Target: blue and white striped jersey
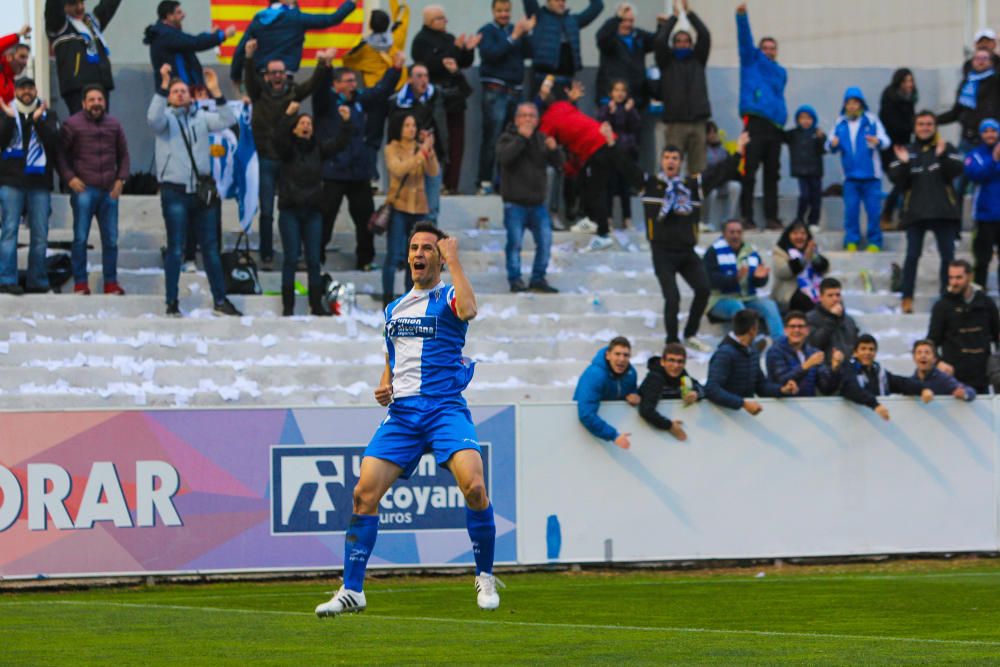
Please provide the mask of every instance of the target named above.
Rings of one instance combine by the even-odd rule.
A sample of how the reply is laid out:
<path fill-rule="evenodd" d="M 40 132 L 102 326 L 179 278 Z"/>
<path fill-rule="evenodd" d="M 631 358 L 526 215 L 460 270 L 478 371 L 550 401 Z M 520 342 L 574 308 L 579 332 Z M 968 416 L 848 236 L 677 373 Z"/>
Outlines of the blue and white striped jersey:
<path fill-rule="evenodd" d="M 392 372 L 393 397 L 397 399 L 411 396 L 446 397 L 459 396 L 471 381 L 474 371 L 474 363 L 462 356 L 468 324 L 456 315 L 455 288 L 442 282 L 430 290 L 419 290 L 415 288 L 386 307 L 385 342 L 389 365 Z"/>

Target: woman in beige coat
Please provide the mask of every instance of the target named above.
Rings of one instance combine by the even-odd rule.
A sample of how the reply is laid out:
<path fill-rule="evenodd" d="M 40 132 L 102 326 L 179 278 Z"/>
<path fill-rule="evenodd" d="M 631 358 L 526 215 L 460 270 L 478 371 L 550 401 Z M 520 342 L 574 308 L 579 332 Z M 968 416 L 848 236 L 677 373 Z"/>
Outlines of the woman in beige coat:
<path fill-rule="evenodd" d="M 771 296 L 783 313 L 792 310 L 807 312 L 813 308 L 818 298 L 818 284 L 829 269 L 829 261 L 820 254 L 808 226 L 804 222 L 796 221 L 788 225 L 783 232 L 772 252 L 772 259 L 774 278 Z"/>
<path fill-rule="evenodd" d="M 395 277 L 398 265 L 407 258 L 407 242 L 414 225 L 425 218 L 429 210 L 424 184 L 426 175 L 435 176 L 439 173 L 440 167 L 433 148 L 434 140 L 433 134 L 425 133 L 419 139 L 415 117 L 411 113 L 391 119 L 389 128 L 388 143 L 384 150 L 386 166 L 390 176 L 390 183 L 387 193 L 387 202 L 393 207 L 387 234 L 387 255 L 382 269 L 383 305 L 386 306 L 393 301 Z M 414 286 L 409 269 L 405 273 L 406 292 Z"/>

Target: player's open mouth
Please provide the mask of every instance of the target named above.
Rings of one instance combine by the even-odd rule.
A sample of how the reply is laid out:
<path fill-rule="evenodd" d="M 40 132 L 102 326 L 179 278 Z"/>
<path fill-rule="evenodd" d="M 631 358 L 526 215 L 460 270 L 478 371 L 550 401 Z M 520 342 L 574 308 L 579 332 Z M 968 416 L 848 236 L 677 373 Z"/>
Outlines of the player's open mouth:
<path fill-rule="evenodd" d="M 426 263 L 422 261 L 416 260 L 415 260 L 412 265 L 413 270 L 424 270 L 426 267 Z"/>

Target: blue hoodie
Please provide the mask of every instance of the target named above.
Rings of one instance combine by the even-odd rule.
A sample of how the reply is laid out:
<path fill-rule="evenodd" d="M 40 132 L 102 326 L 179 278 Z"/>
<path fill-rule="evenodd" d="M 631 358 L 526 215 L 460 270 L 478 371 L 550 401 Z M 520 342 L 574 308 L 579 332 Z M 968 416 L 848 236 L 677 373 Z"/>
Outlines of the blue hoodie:
<path fill-rule="evenodd" d="M 762 117 L 783 128 L 787 119 L 787 109 L 784 97 L 784 89 L 787 82 L 787 73 L 784 67 L 769 58 L 755 45 L 746 13 L 737 13 L 736 19 L 737 25 L 740 63 L 740 89 L 739 112 L 741 116 L 752 115 Z"/>
<path fill-rule="evenodd" d="M 968 179 L 978 184 L 975 195 L 974 218 L 977 222 L 1000 222 L 1000 163 L 993 159 L 993 147 L 981 144 L 967 154 L 964 163 L 964 170 Z"/>
<path fill-rule="evenodd" d="M 843 171 L 846 179 L 880 179 L 882 174 L 880 151 L 890 148 L 891 143 L 881 122 L 875 114 L 870 112 L 862 91 L 856 87 L 848 87 L 845 92 L 840 116 L 828 136 L 826 147 L 831 153 L 840 152 Z M 846 114 L 846 102 L 852 98 L 860 100 L 862 104 L 862 113 L 856 120 L 850 120 Z M 866 136 L 876 136 L 879 142 L 875 148 L 870 147 L 866 140 Z M 857 123 L 856 132 L 853 142 L 851 136 L 851 123 Z M 836 147 L 832 146 L 831 141 L 835 135 L 839 142 Z"/>
<path fill-rule="evenodd" d="M 637 393 L 637 373 L 631 363 L 625 373 L 618 375 L 613 372 L 605 357 L 607 347 L 603 347 L 595 355 L 590 365 L 580 377 L 572 399 L 578 403 L 578 419 L 591 434 L 603 440 L 614 441 L 620 433 L 597 415 L 601 401 L 624 400 L 627 395 Z"/>

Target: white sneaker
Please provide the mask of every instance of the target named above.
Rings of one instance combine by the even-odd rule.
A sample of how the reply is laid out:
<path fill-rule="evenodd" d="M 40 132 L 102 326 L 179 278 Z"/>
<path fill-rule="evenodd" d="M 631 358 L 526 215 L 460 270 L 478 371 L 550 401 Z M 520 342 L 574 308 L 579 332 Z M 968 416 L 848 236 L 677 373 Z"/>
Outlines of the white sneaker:
<path fill-rule="evenodd" d="M 321 618 L 335 616 L 345 613 L 357 613 L 366 610 L 366 599 L 364 593 L 347 589 L 342 586 L 332 598 L 328 602 L 318 605 L 315 609 L 316 615 Z"/>
<path fill-rule="evenodd" d="M 690 336 L 684 340 L 684 345 L 692 350 L 703 353 L 709 353 L 713 351 L 713 347 L 694 336 Z"/>
<path fill-rule="evenodd" d="M 598 229 L 598 224 L 586 217 L 581 219 L 570 227 L 570 230 L 574 232 L 585 233 L 596 233 Z"/>
<path fill-rule="evenodd" d="M 614 243 L 611 238 L 606 237 L 594 236 L 588 244 L 580 251 L 586 253 L 604 250 L 610 248 Z"/>
<path fill-rule="evenodd" d="M 181 271 L 184 273 L 197 273 L 197 264 L 193 261 L 186 261 L 182 264 Z"/>
<path fill-rule="evenodd" d="M 498 608 L 500 604 L 500 598 L 496 588 L 498 583 L 502 588 L 506 585 L 492 574 L 483 573 L 475 577 L 475 586 L 477 593 L 477 603 L 480 609 L 492 611 Z"/>

